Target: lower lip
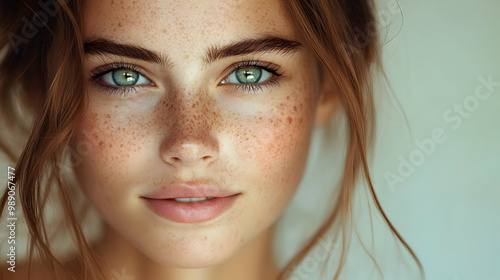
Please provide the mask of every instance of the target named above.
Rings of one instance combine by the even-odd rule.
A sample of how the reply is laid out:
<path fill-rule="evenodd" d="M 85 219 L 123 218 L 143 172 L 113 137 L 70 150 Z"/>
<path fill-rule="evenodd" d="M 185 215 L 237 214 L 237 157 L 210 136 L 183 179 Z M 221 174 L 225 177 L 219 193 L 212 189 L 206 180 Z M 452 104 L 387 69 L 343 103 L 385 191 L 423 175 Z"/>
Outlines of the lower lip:
<path fill-rule="evenodd" d="M 156 214 L 164 218 L 175 222 L 184 223 L 199 223 L 214 219 L 230 208 L 238 196 L 238 194 L 226 197 L 217 197 L 210 200 L 191 202 L 182 202 L 171 199 L 157 199 L 145 198 L 148 205 Z"/>

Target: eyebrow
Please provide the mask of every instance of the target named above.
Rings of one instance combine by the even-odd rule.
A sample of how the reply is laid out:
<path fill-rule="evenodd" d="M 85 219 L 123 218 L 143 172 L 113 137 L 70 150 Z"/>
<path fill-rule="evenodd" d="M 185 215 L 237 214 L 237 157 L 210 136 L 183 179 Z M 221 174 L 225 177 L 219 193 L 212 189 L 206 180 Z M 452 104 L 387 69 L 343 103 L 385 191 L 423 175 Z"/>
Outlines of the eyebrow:
<path fill-rule="evenodd" d="M 254 39 L 249 39 L 227 45 L 222 47 L 218 46 L 213 46 L 209 48 L 203 61 L 207 64 L 211 63 L 216 60 L 233 56 L 238 56 L 258 52 L 277 52 L 286 54 L 297 50 L 301 45 L 301 43 L 276 36 L 266 36 L 266 37 Z"/>
<path fill-rule="evenodd" d="M 84 53 L 88 55 L 99 55 L 103 56 L 110 55 L 115 55 L 127 57 L 156 63 L 169 66 L 170 62 L 167 56 L 158 54 L 157 53 L 135 45 L 131 44 L 123 44 L 107 39 L 102 38 L 98 38 L 93 40 L 84 42 Z"/>
<path fill-rule="evenodd" d="M 270 35 L 262 38 L 248 39 L 230 44 L 222 47 L 216 45 L 209 47 L 203 60 L 206 65 L 220 59 L 233 56 L 238 56 L 258 52 L 276 52 L 285 54 L 293 52 L 299 49 L 301 43 L 276 36 Z M 165 55 L 160 54 L 133 44 L 123 44 L 107 39 L 99 38 L 84 42 L 84 52 L 88 55 L 115 55 L 127 57 L 165 65 L 171 65 L 169 58 Z"/>

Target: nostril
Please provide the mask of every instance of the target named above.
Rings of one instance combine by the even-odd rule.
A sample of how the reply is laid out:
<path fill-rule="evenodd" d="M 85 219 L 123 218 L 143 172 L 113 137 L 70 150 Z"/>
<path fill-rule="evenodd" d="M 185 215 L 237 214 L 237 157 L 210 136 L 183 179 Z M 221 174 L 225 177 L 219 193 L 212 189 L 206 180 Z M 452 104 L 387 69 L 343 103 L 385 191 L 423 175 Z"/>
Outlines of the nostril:
<path fill-rule="evenodd" d="M 214 140 L 208 144 L 203 143 L 200 139 L 196 139 L 192 140 L 179 138 L 176 139 L 172 138 L 165 140 L 160 149 L 163 160 L 171 165 L 178 167 L 185 165 L 190 167 L 200 164 L 206 166 L 210 164 L 218 158 L 218 144 L 216 140 Z"/>

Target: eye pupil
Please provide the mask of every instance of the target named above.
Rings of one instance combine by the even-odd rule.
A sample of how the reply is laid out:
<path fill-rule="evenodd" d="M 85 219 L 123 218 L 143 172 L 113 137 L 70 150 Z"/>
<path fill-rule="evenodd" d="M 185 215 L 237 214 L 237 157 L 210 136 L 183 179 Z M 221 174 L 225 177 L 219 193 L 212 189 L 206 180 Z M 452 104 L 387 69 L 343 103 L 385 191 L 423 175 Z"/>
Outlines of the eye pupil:
<path fill-rule="evenodd" d="M 237 69 L 236 73 L 236 77 L 238 81 L 239 82 L 245 84 L 257 83 L 260 79 L 262 75 L 262 70 L 257 68 L 254 68 L 249 67 L 245 68 Z"/>
<path fill-rule="evenodd" d="M 121 69 L 119 70 L 115 70 L 112 75 L 113 79 L 113 80 L 117 85 L 122 86 L 129 86 L 134 85 L 137 83 L 139 74 L 136 72 L 129 69 Z"/>

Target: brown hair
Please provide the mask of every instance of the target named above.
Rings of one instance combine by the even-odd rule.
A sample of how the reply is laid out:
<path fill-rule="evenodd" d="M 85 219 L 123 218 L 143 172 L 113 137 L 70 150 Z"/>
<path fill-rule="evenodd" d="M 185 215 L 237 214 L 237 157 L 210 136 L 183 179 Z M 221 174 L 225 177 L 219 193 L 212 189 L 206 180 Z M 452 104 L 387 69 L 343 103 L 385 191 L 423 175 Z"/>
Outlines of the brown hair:
<path fill-rule="evenodd" d="M 280 274 L 280 278 L 291 273 L 294 269 L 335 224 L 340 224 L 342 231 L 342 250 L 338 267 L 333 279 L 338 279 L 344 265 L 349 243 L 346 238 L 351 232 L 350 216 L 352 212 L 352 204 L 356 183 L 360 172 L 367 184 L 375 206 L 391 231 L 408 251 L 418 266 L 421 276 L 425 278 L 423 268 L 417 256 L 388 219 L 379 202 L 369 172 L 367 158 L 367 151 L 373 148 L 373 133 L 375 129 L 375 111 L 373 97 L 373 84 L 372 67 L 381 70 L 381 64 L 379 38 L 374 13 L 375 5 L 372 0 L 351 1 L 347 0 L 290 0 L 288 7 L 289 13 L 303 37 L 303 41 L 315 54 L 321 66 L 323 73 L 333 79 L 336 85 L 338 95 L 346 114 L 348 129 L 348 149 L 345 162 L 345 168 L 338 196 L 332 211 L 326 220 L 309 241 L 287 265 Z M 376 268 L 382 273 L 375 261 Z"/>
<path fill-rule="evenodd" d="M 72 206 L 72 196 L 60 168 L 64 153 L 86 109 L 86 97 L 83 91 L 82 59 L 83 55 L 83 45 L 80 28 L 81 12 L 79 1 L 57 0 L 38 1 L 34 0 L 11 1 L 5 0 L 0 2 L 0 90 L 1 121 L 13 132 L 7 137 L 0 139 L 0 147 L 11 161 L 16 162 L 16 183 L 24 215 L 30 236 L 30 246 L 29 263 L 35 253 L 44 260 L 53 275 L 50 279 L 59 279 L 56 271 L 63 271 L 63 265 L 54 255 L 47 232 L 44 214 L 49 194 L 56 192 L 71 234 L 76 242 L 79 262 L 74 268 L 72 278 L 105 279 L 97 260 L 86 239 L 79 224 L 79 218 Z M 375 114 L 373 101 L 371 67 L 380 64 L 378 34 L 374 28 L 374 3 L 370 0 L 291 0 L 286 2 L 288 11 L 305 44 L 314 52 L 321 67 L 323 75 L 332 78 L 338 89 L 338 94 L 346 114 L 348 126 L 348 148 L 340 192 L 331 214 L 312 238 L 280 273 L 280 279 L 287 276 L 323 235 L 338 222 L 342 227 L 342 252 L 339 265 L 334 279 L 339 277 L 346 257 L 348 224 L 354 190 L 360 172 L 367 183 L 375 205 L 392 232 L 413 257 L 423 276 L 423 269 L 417 257 L 388 219 L 380 206 L 371 181 L 367 161 L 367 152 L 372 146 Z M 0 205 L 0 217 L 3 214 L 8 194 L 5 190 Z M 12 142 L 26 144 L 22 148 Z M 15 137 L 24 141 L 12 141 Z M 23 123 L 23 119 L 33 121 Z M 65 280 L 69 275 L 63 274 Z M 360 32 L 366 36 L 360 37 Z"/>

